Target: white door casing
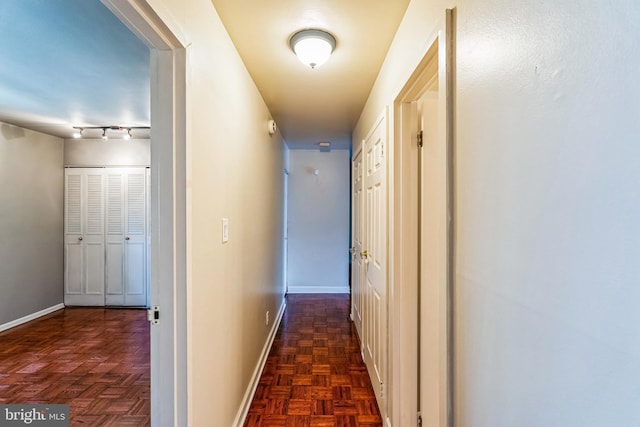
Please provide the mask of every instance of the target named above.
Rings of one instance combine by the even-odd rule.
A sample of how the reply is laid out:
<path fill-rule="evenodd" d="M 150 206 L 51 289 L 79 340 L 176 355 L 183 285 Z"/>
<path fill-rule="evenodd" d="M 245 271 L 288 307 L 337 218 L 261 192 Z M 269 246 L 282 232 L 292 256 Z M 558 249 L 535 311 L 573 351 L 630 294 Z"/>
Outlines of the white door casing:
<path fill-rule="evenodd" d="M 87 168 L 65 169 L 65 274 L 64 281 L 65 285 L 64 296 L 65 306 L 83 306 L 104 305 L 104 253 L 105 249 L 104 228 L 104 173 L 103 169 Z"/>
<path fill-rule="evenodd" d="M 147 221 L 146 236 L 146 262 L 147 270 L 146 281 L 147 297 L 145 305 L 146 307 L 150 307 L 151 285 L 151 223 L 150 219 L 151 215 L 151 168 L 147 166 L 146 171 L 146 203 L 148 211 Z"/>
<path fill-rule="evenodd" d="M 283 211 L 284 215 L 283 220 L 283 251 L 282 255 L 283 259 L 283 289 L 285 296 L 288 292 L 288 280 L 287 276 L 288 266 L 288 199 L 288 185 L 289 173 L 287 169 L 284 169 L 283 181 L 284 189 L 284 195 L 283 200 L 284 204 Z"/>
<path fill-rule="evenodd" d="M 422 425 L 449 427 L 453 426 L 453 340 L 454 202 L 454 161 L 453 112 L 455 10 L 447 10 L 432 37 L 428 50 L 395 100 L 395 107 L 394 170 L 391 202 L 393 206 L 393 246 L 392 269 L 393 291 L 390 295 L 391 337 L 393 344 L 390 362 L 393 377 L 392 418 L 393 425 L 414 425 L 416 412 L 420 412 Z M 418 136 L 422 130 L 422 148 L 418 148 Z"/>
<path fill-rule="evenodd" d="M 385 156 L 387 140 L 386 110 L 376 122 L 372 130 L 363 143 L 364 165 L 364 229 L 362 258 L 364 263 L 363 289 L 364 299 L 363 345 L 365 349 L 365 361 L 372 379 L 373 387 L 384 419 L 386 415 L 386 395 L 384 387 L 386 383 L 387 339 L 387 227 L 386 165 Z"/>
<path fill-rule="evenodd" d="M 160 322 L 151 328 L 151 425 L 163 427 L 188 425 L 187 312 L 187 211 L 188 207 L 187 184 L 187 174 L 186 101 L 187 97 L 186 68 L 188 42 L 172 16 L 164 10 L 159 13 L 145 0 L 101 0 L 127 27 L 151 48 L 151 125 L 152 133 L 151 158 L 149 246 L 150 258 L 150 288 L 149 303 L 160 307 Z"/>

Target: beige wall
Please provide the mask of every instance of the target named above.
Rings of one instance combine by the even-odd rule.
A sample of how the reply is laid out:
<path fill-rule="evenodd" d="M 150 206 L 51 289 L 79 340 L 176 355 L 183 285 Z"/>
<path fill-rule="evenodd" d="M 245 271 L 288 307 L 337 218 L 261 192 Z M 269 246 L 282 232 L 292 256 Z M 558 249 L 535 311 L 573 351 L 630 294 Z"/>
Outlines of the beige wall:
<path fill-rule="evenodd" d="M 288 262 L 287 281 L 289 293 L 349 293 L 349 281 L 350 183 L 350 159 L 348 150 L 332 150 L 328 152 L 321 152 L 317 150 L 289 150 L 288 202 Z"/>
<path fill-rule="evenodd" d="M 577 1 L 520 1 L 490 0 L 453 2 L 413 0 L 352 137 L 359 142 L 385 106 L 393 107 L 395 97 L 427 49 L 446 7 L 457 6 L 456 156 L 455 387 L 454 413 L 458 427 L 636 425 L 640 420 L 637 402 L 640 391 L 640 311 L 636 310 L 640 295 L 640 226 L 639 122 L 637 117 L 640 88 L 636 73 L 640 56 L 640 29 L 633 19 L 640 14 L 640 6 L 632 0 L 617 1 L 615 8 Z"/>
<path fill-rule="evenodd" d="M 284 144 L 278 133 L 270 138 L 266 127 L 270 114 L 209 1 L 155 0 L 150 2 L 188 43 L 187 73 L 188 241 L 188 378 L 189 420 L 191 426 L 232 426 L 276 315 L 283 301 L 282 248 Z M 221 243 L 221 218 L 229 218 L 229 243 Z M 265 311 L 270 311 L 270 325 L 265 325 Z"/>
<path fill-rule="evenodd" d="M 141 139 L 121 140 L 111 139 L 107 141 L 103 141 L 100 139 L 64 139 L 64 166 L 150 166 L 150 139 Z"/>
<path fill-rule="evenodd" d="M 0 326 L 63 303 L 63 140 L 58 138 L 0 122 Z"/>

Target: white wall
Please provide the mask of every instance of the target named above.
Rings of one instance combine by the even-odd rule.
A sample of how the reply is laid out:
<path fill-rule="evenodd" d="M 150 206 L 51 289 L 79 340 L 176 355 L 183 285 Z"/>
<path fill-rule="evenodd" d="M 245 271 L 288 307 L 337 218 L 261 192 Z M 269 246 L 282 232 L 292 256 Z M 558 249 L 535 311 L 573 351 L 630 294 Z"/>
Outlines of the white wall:
<path fill-rule="evenodd" d="M 542 426 L 631 426 L 640 425 L 640 309 L 640 232 L 639 101 L 640 28 L 636 22 L 640 5 L 633 0 L 620 0 L 614 7 L 596 2 L 529 0 L 514 3 L 503 0 L 447 1 L 413 0 L 352 138 L 358 142 L 385 105 L 392 106 L 397 93 L 424 54 L 447 6 L 457 5 L 456 151 L 455 392 L 454 408 L 456 425 L 480 427 Z"/>
<path fill-rule="evenodd" d="M 150 166 L 150 139 L 144 139 L 118 140 L 112 139 L 106 141 L 99 139 L 64 139 L 64 166 L 83 166 L 87 167 L 96 166 Z"/>
<path fill-rule="evenodd" d="M 0 326 L 63 303 L 63 140 L 0 122 Z"/>
<path fill-rule="evenodd" d="M 291 150 L 289 156 L 288 224 L 289 228 L 287 273 L 289 293 L 340 293 L 349 292 L 348 271 L 350 238 L 349 233 L 350 175 L 350 155 L 348 150 L 332 150 L 328 152 L 321 152 L 314 150 Z"/>
<path fill-rule="evenodd" d="M 279 133 L 269 137 L 266 124 L 271 115 L 235 49 L 210 1 L 206 0 L 150 0 L 149 2 L 169 26 L 187 42 L 187 96 L 185 112 L 187 131 L 187 251 L 188 391 L 189 426 L 233 426 L 277 314 L 284 301 L 282 265 L 284 143 Z M 229 218 L 229 242 L 221 243 L 222 218 Z M 265 325 L 265 314 L 270 311 L 270 323 Z"/>

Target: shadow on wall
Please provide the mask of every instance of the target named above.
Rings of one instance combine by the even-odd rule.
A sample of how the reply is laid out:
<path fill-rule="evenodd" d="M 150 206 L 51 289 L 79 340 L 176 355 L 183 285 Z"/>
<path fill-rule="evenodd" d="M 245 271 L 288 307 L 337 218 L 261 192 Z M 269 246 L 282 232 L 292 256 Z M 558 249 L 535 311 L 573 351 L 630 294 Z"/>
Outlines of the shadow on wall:
<path fill-rule="evenodd" d="M 14 126 L 7 124 L 1 124 L 0 131 L 5 139 L 9 140 L 13 139 L 24 138 L 26 134 L 24 129 L 19 127 Z"/>

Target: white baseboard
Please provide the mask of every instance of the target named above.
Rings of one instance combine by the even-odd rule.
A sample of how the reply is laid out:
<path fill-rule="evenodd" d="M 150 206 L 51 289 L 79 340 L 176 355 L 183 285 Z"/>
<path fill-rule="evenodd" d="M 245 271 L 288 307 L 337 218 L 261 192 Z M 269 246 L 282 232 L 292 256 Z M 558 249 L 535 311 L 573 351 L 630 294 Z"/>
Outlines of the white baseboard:
<path fill-rule="evenodd" d="M 286 299 L 283 298 L 281 306 L 273 323 L 267 340 L 264 346 L 258 363 L 253 373 L 251 381 L 246 391 L 233 424 L 233 427 L 243 427 L 246 418 L 265 365 L 274 340 L 285 310 L 286 303 Z"/>
<path fill-rule="evenodd" d="M 0 332 L 4 331 L 36 319 L 40 317 L 44 316 L 53 312 L 64 308 L 66 306 L 62 303 L 56 305 L 31 314 L 7 323 L 0 325 Z"/>
<path fill-rule="evenodd" d="M 289 285 L 287 292 L 289 294 L 347 294 L 351 292 L 348 286 L 307 286 L 301 285 L 295 286 Z"/>

